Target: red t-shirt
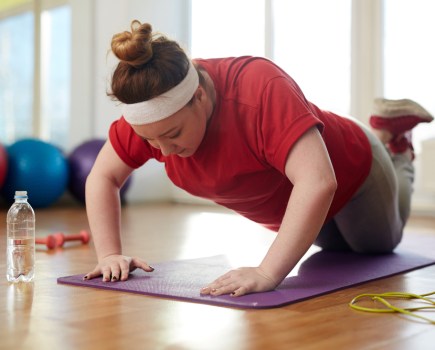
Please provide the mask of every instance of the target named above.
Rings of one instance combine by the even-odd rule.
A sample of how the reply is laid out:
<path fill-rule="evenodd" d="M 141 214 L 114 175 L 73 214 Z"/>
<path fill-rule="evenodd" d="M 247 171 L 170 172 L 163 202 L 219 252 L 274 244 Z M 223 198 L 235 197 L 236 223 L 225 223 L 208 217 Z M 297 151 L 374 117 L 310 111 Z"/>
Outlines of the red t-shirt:
<path fill-rule="evenodd" d="M 120 158 L 130 167 L 137 168 L 152 158 L 165 163 L 166 172 L 173 183 L 193 195 L 209 199 L 275 231 L 279 229 L 293 187 L 284 172 L 287 155 L 298 138 L 314 125 L 321 131 L 335 171 L 338 185 L 327 219 L 333 217 L 353 195 L 368 175 L 371 164 L 371 149 L 365 133 L 351 120 L 320 109 L 306 100 L 298 85 L 282 70 L 269 60 L 255 57 L 238 57 L 240 58 L 200 59 L 194 61 L 207 71 L 214 83 L 216 91 L 216 105 L 208 124 L 204 139 L 194 155 L 184 158 L 174 155 L 166 156 L 136 135 L 123 117 L 112 124 L 109 134 L 111 143 Z"/>

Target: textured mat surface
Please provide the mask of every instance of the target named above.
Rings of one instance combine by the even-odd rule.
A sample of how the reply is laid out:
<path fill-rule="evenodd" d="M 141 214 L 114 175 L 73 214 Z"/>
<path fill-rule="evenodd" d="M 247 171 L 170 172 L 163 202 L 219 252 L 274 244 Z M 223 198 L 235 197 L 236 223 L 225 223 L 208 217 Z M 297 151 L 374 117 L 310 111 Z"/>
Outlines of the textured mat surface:
<path fill-rule="evenodd" d="M 400 248 L 394 254 L 380 255 L 362 255 L 351 253 L 327 252 L 319 251 L 305 258 L 297 271 L 293 271 L 276 290 L 270 292 L 258 293 L 236 298 L 228 296 L 213 297 L 200 295 L 199 290 L 213 280 L 226 272 L 233 267 L 226 256 L 222 255 L 197 259 L 173 261 L 156 264 L 152 264 L 155 269 L 153 273 L 146 273 L 138 269 L 132 273 L 128 281 L 122 282 L 102 282 L 100 278 L 87 281 L 83 281 L 83 274 L 58 278 L 58 283 L 142 294 L 209 304 L 242 308 L 268 308 L 280 306 L 303 300 L 373 280 L 435 264 L 435 256 L 429 252 L 435 245 L 435 238 L 426 238 L 419 245 L 413 239 L 406 244 L 412 249 Z M 417 255 L 414 251 L 420 251 Z"/>

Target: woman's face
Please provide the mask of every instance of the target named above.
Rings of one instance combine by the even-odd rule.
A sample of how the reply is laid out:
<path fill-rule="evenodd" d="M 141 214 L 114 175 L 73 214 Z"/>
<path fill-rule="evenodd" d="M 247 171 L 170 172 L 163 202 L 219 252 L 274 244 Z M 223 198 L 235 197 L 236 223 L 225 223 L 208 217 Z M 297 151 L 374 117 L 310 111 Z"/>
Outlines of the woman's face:
<path fill-rule="evenodd" d="M 202 141 L 206 130 L 207 121 L 211 115 L 213 107 L 211 101 L 207 96 L 204 89 L 200 86 L 195 93 L 195 97 L 192 104 L 186 106 L 169 117 L 157 122 L 143 125 L 131 125 L 134 131 L 154 148 L 160 149 L 164 156 L 175 155 L 182 157 L 187 157 L 191 156 L 195 153 Z"/>

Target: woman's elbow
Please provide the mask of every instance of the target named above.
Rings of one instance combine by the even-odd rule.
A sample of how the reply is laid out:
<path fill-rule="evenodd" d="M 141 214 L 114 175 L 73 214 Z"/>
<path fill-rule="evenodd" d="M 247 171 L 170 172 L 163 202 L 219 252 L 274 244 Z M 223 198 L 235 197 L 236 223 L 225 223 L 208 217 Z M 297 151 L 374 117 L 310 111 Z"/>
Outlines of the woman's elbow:
<path fill-rule="evenodd" d="M 332 197 L 334 196 L 336 191 L 337 191 L 338 185 L 336 177 L 334 175 L 326 177 L 322 181 L 322 186 L 324 193 L 329 195 Z"/>

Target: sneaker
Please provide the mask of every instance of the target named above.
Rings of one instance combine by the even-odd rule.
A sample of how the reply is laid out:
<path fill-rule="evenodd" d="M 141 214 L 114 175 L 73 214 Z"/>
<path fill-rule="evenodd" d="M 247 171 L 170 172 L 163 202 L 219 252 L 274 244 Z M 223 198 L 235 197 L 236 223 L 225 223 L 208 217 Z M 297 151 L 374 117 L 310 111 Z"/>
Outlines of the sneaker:
<path fill-rule="evenodd" d="M 433 116 L 419 104 L 409 99 L 391 100 L 380 98 L 374 100 L 374 109 L 369 121 L 371 126 L 375 129 L 382 129 L 387 130 L 393 134 L 393 137 L 398 136 L 414 128 L 418 124 L 424 122 L 428 123 L 433 120 Z"/>

